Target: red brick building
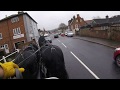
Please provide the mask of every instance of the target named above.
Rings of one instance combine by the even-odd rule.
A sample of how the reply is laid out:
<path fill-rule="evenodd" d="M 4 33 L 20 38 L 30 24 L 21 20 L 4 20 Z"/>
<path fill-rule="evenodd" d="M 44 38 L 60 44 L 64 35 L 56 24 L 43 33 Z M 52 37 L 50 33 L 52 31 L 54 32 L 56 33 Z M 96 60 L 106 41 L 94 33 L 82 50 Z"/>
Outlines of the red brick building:
<path fill-rule="evenodd" d="M 28 26 L 30 26 L 26 21 L 26 17 L 35 22 L 36 23 L 28 14 L 23 12 L 20 12 L 17 14 L 12 15 L 0 20 L 0 51 L 1 49 L 4 50 L 6 54 L 13 52 L 14 50 L 18 48 L 18 44 L 27 42 L 32 40 L 30 36 L 30 33 L 28 33 L 32 30 L 28 29 Z"/>
<path fill-rule="evenodd" d="M 74 32 L 75 35 L 75 31 L 79 30 L 80 27 L 86 25 L 86 23 L 83 18 L 80 17 L 78 13 L 76 18 L 74 15 L 72 19 L 71 17 L 71 20 L 68 21 L 68 28 Z"/>

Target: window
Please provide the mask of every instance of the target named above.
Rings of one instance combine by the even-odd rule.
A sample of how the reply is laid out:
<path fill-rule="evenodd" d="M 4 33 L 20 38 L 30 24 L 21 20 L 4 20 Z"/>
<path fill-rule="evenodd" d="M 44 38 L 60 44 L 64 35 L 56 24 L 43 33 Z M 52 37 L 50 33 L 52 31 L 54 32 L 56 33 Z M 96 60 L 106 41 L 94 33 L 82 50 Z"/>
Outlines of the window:
<path fill-rule="evenodd" d="M 19 18 L 17 17 L 15 17 L 11 19 L 11 21 L 12 23 L 20 21 L 19 20 Z"/>
<path fill-rule="evenodd" d="M 73 29 L 73 25 L 71 25 L 71 29 Z"/>
<path fill-rule="evenodd" d="M 78 28 L 78 24 L 77 25 L 76 23 L 75 28 Z"/>
<path fill-rule="evenodd" d="M 20 28 L 21 27 L 17 28 L 17 33 L 20 34 L 21 34 L 21 32 Z"/>
<path fill-rule="evenodd" d="M 2 39 L 2 33 L 0 33 L 0 39 Z"/>
<path fill-rule="evenodd" d="M 4 47 L 5 49 L 9 49 L 8 46 L 8 44 L 5 44 Z"/>
<path fill-rule="evenodd" d="M 82 19 L 80 19 L 80 22 L 82 22 Z"/>
<path fill-rule="evenodd" d="M 0 49 L 4 49 L 4 45 L 2 45 L 1 44 Z"/>
<path fill-rule="evenodd" d="M 20 27 L 13 29 L 13 33 L 14 35 L 18 35 L 22 33 L 21 32 Z"/>
<path fill-rule="evenodd" d="M 78 22 L 78 20 L 75 21 Z"/>

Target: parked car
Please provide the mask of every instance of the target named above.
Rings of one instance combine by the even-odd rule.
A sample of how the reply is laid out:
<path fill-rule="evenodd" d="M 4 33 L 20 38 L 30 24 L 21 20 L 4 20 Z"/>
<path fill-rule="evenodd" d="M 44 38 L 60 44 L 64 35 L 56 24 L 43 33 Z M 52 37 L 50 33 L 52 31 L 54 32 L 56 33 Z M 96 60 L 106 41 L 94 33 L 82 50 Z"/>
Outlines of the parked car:
<path fill-rule="evenodd" d="M 45 37 L 45 39 L 51 43 L 52 43 L 52 39 L 49 37 Z"/>
<path fill-rule="evenodd" d="M 71 31 L 68 31 L 67 34 L 68 37 L 73 37 L 74 35 L 75 34 Z"/>
<path fill-rule="evenodd" d="M 60 33 L 62 34 L 60 35 L 64 37 L 66 35 L 64 33 Z"/>
<path fill-rule="evenodd" d="M 44 36 L 47 37 L 50 35 L 46 33 L 45 32 Z"/>
<path fill-rule="evenodd" d="M 115 49 L 114 54 L 114 59 L 117 66 L 120 67 L 120 47 L 119 47 Z"/>
<path fill-rule="evenodd" d="M 54 38 L 58 38 L 60 36 L 58 34 L 54 34 Z"/>
<path fill-rule="evenodd" d="M 67 36 L 67 32 L 65 32 L 65 36 Z"/>

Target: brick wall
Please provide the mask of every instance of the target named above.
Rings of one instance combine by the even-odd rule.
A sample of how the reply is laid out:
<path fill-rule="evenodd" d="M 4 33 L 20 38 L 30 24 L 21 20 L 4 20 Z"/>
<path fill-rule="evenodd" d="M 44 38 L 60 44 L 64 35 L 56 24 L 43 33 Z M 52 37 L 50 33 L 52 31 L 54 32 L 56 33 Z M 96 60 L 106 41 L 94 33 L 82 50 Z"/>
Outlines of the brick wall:
<path fill-rule="evenodd" d="M 110 31 L 110 32 L 106 30 L 80 30 L 79 35 L 82 36 L 86 36 L 99 38 L 108 39 L 116 41 L 120 41 L 120 31 Z"/>
<path fill-rule="evenodd" d="M 1 40 L 0 41 L 0 45 L 8 44 L 9 50 L 11 53 L 13 51 L 14 47 L 14 43 L 24 41 L 26 41 L 26 36 L 24 24 L 23 17 L 22 15 L 20 16 L 19 17 L 19 21 L 15 23 L 11 23 L 11 18 L 7 20 L 1 21 L 0 24 L 0 33 L 2 33 L 2 35 L 3 39 Z M 16 39 L 13 39 L 13 35 L 14 37 L 13 33 L 13 29 L 17 28 L 20 27 L 21 33 L 22 34 L 24 34 L 24 37 Z"/>

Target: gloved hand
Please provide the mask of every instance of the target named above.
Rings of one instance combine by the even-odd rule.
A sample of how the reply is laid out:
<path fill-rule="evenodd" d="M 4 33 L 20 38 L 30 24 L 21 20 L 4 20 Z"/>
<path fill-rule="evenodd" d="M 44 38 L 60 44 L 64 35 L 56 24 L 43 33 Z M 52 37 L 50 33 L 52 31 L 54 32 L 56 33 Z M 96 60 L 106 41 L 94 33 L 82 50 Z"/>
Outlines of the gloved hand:
<path fill-rule="evenodd" d="M 23 68 L 19 68 L 20 67 L 16 64 L 12 62 L 7 62 L 3 63 L 0 63 L 0 64 L 4 71 L 4 79 L 11 77 L 15 75 L 15 68 L 18 68 L 18 69 L 21 73 L 24 72 L 25 69 Z"/>

